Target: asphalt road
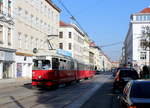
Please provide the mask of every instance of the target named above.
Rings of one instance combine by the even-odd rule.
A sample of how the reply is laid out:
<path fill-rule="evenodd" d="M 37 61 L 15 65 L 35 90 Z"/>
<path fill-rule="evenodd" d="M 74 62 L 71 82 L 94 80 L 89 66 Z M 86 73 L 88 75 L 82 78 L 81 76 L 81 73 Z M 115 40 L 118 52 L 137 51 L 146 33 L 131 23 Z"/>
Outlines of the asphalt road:
<path fill-rule="evenodd" d="M 93 88 L 98 87 L 98 86 L 103 84 L 110 76 L 111 75 L 100 74 L 102 75 L 97 75 L 92 79 L 88 80 L 84 80 L 79 83 L 74 83 L 71 85 L 66 87 L 65 85 L 63 88 L 63 86 L 56 90 L 47 90 L 35 89 L 31 89 L 31 84 L 18 87 L 13 87 L 2 89 L 0 89 L 0 108 L 72 108 L 71 105 L 76 105 L 78 106 L 78 102 L 82 102 L 80 101 L 83 100 L 87 99 L 87 96 L 93 91 Z M 83 99 L 84 96 L 86 96 L 86 98 Z M 78 100 L 79 100 L 77 103 L 75 102 Z M 75 107 L 75 108 L 79 108 L 80 107 Z M 83 102 L 85 102 L 84 100 Z"/>
<path fill-rule="evenodd" d="M 117 98 L 117 94 L 113 94 L 112 91 L 112 81 L 113 83 L 112 79 L 108 79 L 110 80 L 107 80 L 107 82 L 103 84 L 103 86 L 96 91 L 98 92 L 95 92 L 93 96 L 84 104 L 83 105 L 81 108 L 121 108 L 121 107 Z"/>

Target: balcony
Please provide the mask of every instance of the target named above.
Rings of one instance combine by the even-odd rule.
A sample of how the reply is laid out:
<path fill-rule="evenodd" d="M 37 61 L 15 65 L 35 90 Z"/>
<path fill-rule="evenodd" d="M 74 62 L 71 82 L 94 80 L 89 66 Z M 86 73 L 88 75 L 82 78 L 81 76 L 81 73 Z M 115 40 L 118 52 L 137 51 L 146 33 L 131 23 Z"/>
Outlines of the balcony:
<path fill-rule="evenodd" d="M 7 23 L 11 25 L 15 24 L 14 23 L 13 18 L 12 18 L 10 13 L 6 13 L 6 12 L 0 10 L 0 21 Z"/>

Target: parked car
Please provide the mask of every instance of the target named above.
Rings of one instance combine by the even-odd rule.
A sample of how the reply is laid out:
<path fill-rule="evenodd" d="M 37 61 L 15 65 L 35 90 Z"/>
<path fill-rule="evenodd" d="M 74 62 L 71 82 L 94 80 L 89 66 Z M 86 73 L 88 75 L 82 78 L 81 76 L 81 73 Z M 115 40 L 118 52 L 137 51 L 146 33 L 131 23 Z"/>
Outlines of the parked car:
<path fill-rule="evenodd" d="M 115 77 L 117 72 L 121 69 L 124 69 L 126 67 L 117 67 L 119 68 L 115 68 L 113 71 L 113 76 Z"/>
<path fill-rule="evenodd" d="M 123 108 L 150 108 L 150 80 L 133 80 L 129 82 L 128 82 L 125 88 L 124 89 L 123 93 L 120 97 L 119 95 L 119 99 Z"/>
<path fill-rule="evenodd" d="M 124 87 L 128 81 L 138 79 L 139 77 L 137 71 L 131 68 L 122 68 L 118 70 L 114 79 L 113 88 L 114 92 L 115 91 L 117 90 L 122 91 Z"/>
<path fill-rule="evenodd" d="M 113 75 L 114 78 L 116 73 L 118 68 L 112 68 L 111 71 Z"/>

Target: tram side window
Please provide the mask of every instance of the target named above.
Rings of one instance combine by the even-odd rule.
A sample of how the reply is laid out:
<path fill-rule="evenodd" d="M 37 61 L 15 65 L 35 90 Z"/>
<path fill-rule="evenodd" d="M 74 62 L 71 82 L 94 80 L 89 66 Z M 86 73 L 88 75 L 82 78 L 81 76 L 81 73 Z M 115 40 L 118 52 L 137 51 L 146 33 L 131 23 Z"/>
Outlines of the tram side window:
<path fill-rule="evenodd" d="M 67 63 L 69 62 L 63 59 L 59 59 L 61 60 L 58 62 L 60 62 L 59 67 L 60 70 L 67 70 L 68 68 L 68 64 Z"/>
<path fill-rule="evenodd" d="M 71 61 L 71 70 L 74 70 L 74 63 L 75 62 Z"/>
<path fill-rule="evenodd" d="M 59 69 L 59 62 L 58 58 L 52 58 L 52 69 Z"/>

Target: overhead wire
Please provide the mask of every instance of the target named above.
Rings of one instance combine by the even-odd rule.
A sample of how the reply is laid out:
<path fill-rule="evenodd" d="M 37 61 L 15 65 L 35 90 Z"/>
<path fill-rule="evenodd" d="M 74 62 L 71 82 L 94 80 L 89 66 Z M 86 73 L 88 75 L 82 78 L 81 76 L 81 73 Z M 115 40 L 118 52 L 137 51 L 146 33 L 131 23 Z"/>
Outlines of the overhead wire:
<path fill-rule="evenodd" d="M 64 4 L 61 0 L 57 0 L 62 6 L 71 17 L 70 18 L 76 22 L 76 23 L 83 32 L 87 35 L 88 35 L 86 31 L 84 29 L 76 18 L 71 12 Z"/>
<path fill-rule="evenodd" d="M 119 44 L 123 44 L 125 42 L 123 41 L 118 41 L 118 42 L 107 44 L 99 46 L 102 48 L 105 47 L 109 47 L 114 46 Z M 132 40 L 135 40 L 140 38 L 144 38 L 141 36 L 139 37 L 137 37 Z"/>

